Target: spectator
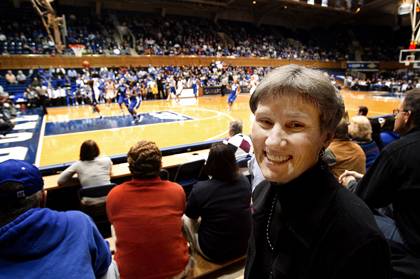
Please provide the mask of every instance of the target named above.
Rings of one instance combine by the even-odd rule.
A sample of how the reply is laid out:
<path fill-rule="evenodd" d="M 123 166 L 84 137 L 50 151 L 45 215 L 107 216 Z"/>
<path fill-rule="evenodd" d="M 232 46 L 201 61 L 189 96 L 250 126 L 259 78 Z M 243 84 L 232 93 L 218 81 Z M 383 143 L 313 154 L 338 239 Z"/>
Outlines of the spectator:
<path fill-rule="evenodd" d="M 367 117 L 368 113 L 368 107 L 364 106 L 359 106 L 358 115 L 365 116 Z"/>
<path fill-rule="evenodd" d="M 99 233 L 89 217 L 78 211 L 57 212 L 46 208 L 40 208 L 44 200 L 43 187 L 44 183 L 41 174 L 37 168 L 27 162 L 18 160 L 8 160 L 0 164 L 0 278 L 57 278 L 61 276 L 68 278 L 98 278 L 109 272 L 110 278 L 118 278 L 114 271 L 115 266 L 111 262 L 111 254 L 107 244 Z"/>
<path fill-rule="evenodd" d="M 341 174 L 346 170 L 353 170 L 363 174 L 366 172 L 366 156 L 362 148 L 356 143 L 351 140 L 348 133 L 348 125 L 349 127 L 348 116 L 346 112 L 346 117 L 342 118 L 338 125 L 333 139 L 328 148 L 335 156 L 335 162 L 330 168 L 335 177 L 338 179 Z"/>
<path fill-rule="evenodd" d="M 5 76 L 6 81 L 10 84 L 17 84 L 16 76 L 15 76 L 11 70 L 8 70 Z"/>
<path fill-rule="evenodd" d="M 402 135 L 401 139 L 391 143 L 384 148 L 373 166 L 367 172 L 365 176 L 352 172 L 346 172 L 339 178 L 342 184 L 351 188 L 356 188 L 356 192 L 374 212 L 381 208 L 392 206 L 392 211 L 388 216 L 378 215 L 376 219 L 379 226 L 390 244 L 392 254 L 393 278 L 420 278 L 420 218 L 418 212 L 420 212 L 420 187 L 420 174 L 419 170 L 420 154 L 420 88 L 407 91 L 405 98 L 398 109 L 394 110 L 395 118 L 394 131 Z M 362 177 L 358 185 L 354 186 L 354 182 Z"/>
<path fill-rule="evenodd" d="M 251 185 L 252 191 L 253 192 L 258 185 L 264 180 L 264 177 L 258 164 L 255 157 L 255 154 L 253 154 L 248 162 L 248 168 L 250 176 L 251 181 Z"/>
<path fill-rule="evenodd" d="M 250 209 L 251 191 L 251 187 L 247 178 L 238 173 L 238 168 L 233 150 L 223 143 L 217 143 L 212 146 L 205 166 L 205 170 L 210 179 L 206 181 L 201 181 L 195 184 L 189 197 L 186 210 L 186 223 L 191 232 L 194 245 L 200 253 L 206 258 L 212 261 L 221 262 L 236 258 L 245 254 L 251 227 L 251 213 Z"/>
<path fill-rule="evenodd" d="M 383 144 L 383 148 L 384 147 L 400 138 L 400 135 L 397 133 L 393 131 L 394 126 L 395 122 L 395 118 L 393 117 L 387 117 L 389 118 L 384 118 L 384 123 L 382 127 L 382 131 L 380 134 L 381 140 Z M 397 113 L 397 111 L 396 110 L 395 113 L 395 117 Z"/>
<path fill-rule="evenodd" d="M 19 83 L 25 83 L 26 81 L 26 75 L 22 72 L 24 71 L 19 70 L 17 75 L 16 78 Z"/>
<path fill-rule="evenodd" d="M 95 141 L 91 140 L 87 140 L 82 143 L 80 150 L 79 161 L 77 161 L 60 174 L 58 181 L 58 186 L 63 186 L 69 183 L 74 174 L 77 174 L 78 178 L 82 187 L 103 185 L 110 184 L 110 178 L 112 170 L 112 162 L 109 157 L 99 157 L 100 153 L 99 147 Z"/>
<path fill-rule="evenodd" d="M 229 127 L 229 138 L 226 143 L 234 150 L 235 154 L 236 160 L 239 161 L 250 158 L 252 153 L 253 153 L 252 142 L 249 136 L 242 134 L 243 127 L 243 123 L 239 120 L 235 120 L 230 122 Z"/>
<path fill-rule="evenodd" d="M 250 100 L 250 107 L 255 116 L 252 133 L 256 159 L 266 180 L 253 191 L 253 228 L 251 234 L 244 278 L 389 278 L 389 254 L 387 244 L 379 230 L 371 213 L 361 200 L 341 186 L 320 160 L 323 148 L 327 147 L 344 112 L 344 107 L 341 99 L 327 77 L 318 71 L 295 65 L 290 65 L 274 69 L 264 78 Z"/>
<path fill-rule="evenodd" d="M 169 181 L 164 181 L 159 178 L 162 156 L 160 151 L 154 142 L 147 141 L 140 141 L 130 148 L 127 159 L 133 179 L 117 186 L 109 193 L 106 204 L 108 217 L 115 229 L 116 239 L 116 249 L 115 259 L 118 265 L 122 278 L 181 278 L 187 274 L 191 267 L 192 262 L 189 258 L 187 243 L 182 234 L 182 216 L 184 212 L 186 200 L 184 191 L 180 185 Z"/>
<path fill-rule="evenodd" d="M 15 126 L 14 119 L 16 116 L 16 110 L 12 103 L 9 100 L 9 95 L 8 93 L 3 91 L 4 92 L 0 92 L 0 135 L 4 135 L 12 130 Z"/>
<path fill-rule="evenodd" d="M 368 118 L 368 119 L 370 123 L 372 132 L 371 133 L 371 138 L 376 144 L 379 149 L 382 149 L 383 145 L 381 141 L 380 134 L 381 130 L 381 126 L 378 120 L 378 118 Z M 359 106 L 359 108 L 358 115 L 367 117 L 368 112 L 368 108 L 365 106 Z"/>
<path fill-rule="evenodd" d="M 372 140 L 372 128 L 369 119 L 365 116 L 358 115 L 351 118 L 350 124 L 348 130 L 349 128 L 349 133 L 353 140 L 357 141 L 357 142 L 363 150 L 366 156 L 366 170 L 368 170 L 373 164 L 376 159 L 379 155 L 380 151 L 375 141 Z"/>

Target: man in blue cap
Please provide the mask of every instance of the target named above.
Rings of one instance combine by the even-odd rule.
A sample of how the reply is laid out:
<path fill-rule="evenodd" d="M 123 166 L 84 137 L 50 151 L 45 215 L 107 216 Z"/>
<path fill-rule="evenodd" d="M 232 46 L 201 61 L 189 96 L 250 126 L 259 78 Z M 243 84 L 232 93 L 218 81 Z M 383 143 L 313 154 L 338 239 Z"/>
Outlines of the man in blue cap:
<path fill-rule="evenodd" d="M 36 167 L 24 161 L 18 160 L 8 160 L 0 164 L 0 279 L 10 278 L 97 278 L 106 275 L 111 263 L 111 254 L 108 246 L 88 216 L 78 211 L 57 212 L 46 208 L 40 208 L 44 200 L 43 187 L 44 183 L 40 172 Z"/>

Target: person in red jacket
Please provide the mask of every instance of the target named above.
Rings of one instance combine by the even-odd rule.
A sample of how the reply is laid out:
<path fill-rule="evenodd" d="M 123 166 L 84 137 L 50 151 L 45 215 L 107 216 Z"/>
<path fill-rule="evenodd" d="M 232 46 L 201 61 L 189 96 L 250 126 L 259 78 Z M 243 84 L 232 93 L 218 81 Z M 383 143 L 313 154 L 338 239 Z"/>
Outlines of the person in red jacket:
<path fill-rule="evenodd" d="M 108 195 L 106 204 L 108 217 L 115 229 L 116 239 L 116 250 L 115 259 L 119 268 L 121 278 L 140 278 L 144 279 L 155 278 L 181 278 L 187 274 L 191 267 L 191 262 L 188 251 L 187 243 L 182 233 L 182 216 L 185 210 L 186 198 L 183 189 L 179 184 L 160 179 L 159 175 L 161 167 L 162 154 L 154 142 L 146 141 L 140 141 L 130 148 L 127 158 L 129 166 L 133 179 L 116 186 Z"/>

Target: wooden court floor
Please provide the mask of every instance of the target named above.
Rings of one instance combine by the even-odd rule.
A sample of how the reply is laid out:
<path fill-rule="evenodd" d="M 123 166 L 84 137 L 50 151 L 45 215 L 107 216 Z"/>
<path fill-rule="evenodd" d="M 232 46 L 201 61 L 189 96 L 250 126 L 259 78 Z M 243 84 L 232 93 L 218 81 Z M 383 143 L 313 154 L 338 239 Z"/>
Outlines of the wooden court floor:
<path fill-rule="evenodd" d="M 104 119 L 98 119 L 98 115 L 93 113 L 90 106 L 48 108 L 49 113 L 44 119 L 41 131 L 41 135 L 37 153 L 37 165 L 43 166 L 68 162 L 77 160 L 81 143 L 88 139 L 96 140 L 101 150 L 101 154 L 110 156 L 115 155 L 126 154 L 129 148 L 136 142 L 143 139 L 155 141 L 160 148 L 193 143 L 216 139 L 221 139 L 227 137 L 228 125 L 231 120 L 240 119 L 244 122 L 244 133 L 249 134 L 253 118 L 248 105 L 249 95 L 244 93 L 239 95 L 231 111 L 227 107 L 227 96 L 221 97 L 221 95 L 200 97 L 196 100 L 192 98 L 183 99 L 179 102 L 162 100 L 150 101 L 143 101 L 137 113 L 154 116 L 158 112 L 169 112 L 182 117 L 188 117 L 188 120 L 179 120 L 167 122 L 158 122 L 134 124 L 123 127 L 119 126 L 115 119 L 124 118 L 128 119 L 128 113 L 122 114 L 117 104 L 112 104 L 111 106 L 99 105 Z M 366 105 L 369 109 L 369 116 L 377 116 L 391 113 L 393 109 L 398 107 L 400 102 L 399 98 L 382 97 L 373 92 L 360 92 L 342 91 L 346 107 L 352 117 L 357 111 L 359 105 Z M 57 124 L 67 127 L 66 133 L 45 133 L 45 127 Z M 86 124 L 86 120 L 97 121 L 93 123 L 108 124 L 100 129 L 95 129 L 95 124 L 90 123 L 90 128 L 78 127 Z"/>

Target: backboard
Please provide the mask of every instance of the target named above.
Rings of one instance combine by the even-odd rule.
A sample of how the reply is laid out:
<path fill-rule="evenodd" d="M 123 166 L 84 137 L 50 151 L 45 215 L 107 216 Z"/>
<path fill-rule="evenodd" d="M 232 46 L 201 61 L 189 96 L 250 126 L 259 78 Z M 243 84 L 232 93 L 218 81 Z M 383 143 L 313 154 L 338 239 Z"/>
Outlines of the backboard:
<path fill-rule="evenodd" d="M 400 51 L 399 62 L 402 63 L 403 63 L 408 66 L 409 65 L 415 63 L 420 63 L 420 49 L 404 49 Z"/>

